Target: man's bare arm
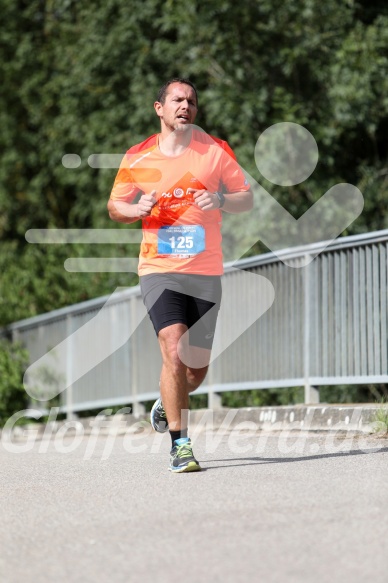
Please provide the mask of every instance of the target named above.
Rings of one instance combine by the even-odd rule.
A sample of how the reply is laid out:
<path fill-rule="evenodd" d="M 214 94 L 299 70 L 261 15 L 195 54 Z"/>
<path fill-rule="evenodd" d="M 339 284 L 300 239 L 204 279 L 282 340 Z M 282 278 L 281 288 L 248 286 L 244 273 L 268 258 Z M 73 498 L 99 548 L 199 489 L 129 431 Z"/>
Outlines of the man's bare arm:
<path fill-rule="evenodd" d="M 129 224 L 146 217 L 150 215 L 153 207 L 157 201 L 155 197 L 156 191 L 154 190 L 149 194 L 143 194 L 140 198 L 138 202 L 134 204 L 118 200 L 109 199 L 107 206 L 110 218 L 114 221 Z"/>

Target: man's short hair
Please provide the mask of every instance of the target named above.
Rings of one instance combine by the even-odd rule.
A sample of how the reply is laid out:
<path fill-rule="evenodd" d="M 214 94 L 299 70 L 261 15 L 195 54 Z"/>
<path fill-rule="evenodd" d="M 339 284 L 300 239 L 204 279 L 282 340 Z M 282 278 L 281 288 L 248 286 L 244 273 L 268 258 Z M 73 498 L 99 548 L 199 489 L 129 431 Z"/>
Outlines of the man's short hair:
<path fill-rule="evenodd" d="M 158 93 L 156 101 L 161 103 L 163 105 L 165 101 L 168 88 L 171 84 L 175 83 L 179 83 L 189 85 L 194 90 L 196 98 L 196 103 L 198 108 L 198 97 L 197 90 L 195 86 L 189 79 L 183 78 L 173 78 L 165 83 L 160 89 Z"/>

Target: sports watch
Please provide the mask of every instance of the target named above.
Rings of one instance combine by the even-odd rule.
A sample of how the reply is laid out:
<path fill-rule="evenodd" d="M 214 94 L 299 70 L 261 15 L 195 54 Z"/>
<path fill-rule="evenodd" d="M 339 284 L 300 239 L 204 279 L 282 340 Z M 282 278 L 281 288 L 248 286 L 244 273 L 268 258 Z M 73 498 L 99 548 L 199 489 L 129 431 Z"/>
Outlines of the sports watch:
<path fill-rule="evenodd" d="M 216 191 L 215 194 L 217 197 L 219 201 L 219 208 L 222 208 L 225 202 L 225 197 L 223 193 L 221 192 Z"/>

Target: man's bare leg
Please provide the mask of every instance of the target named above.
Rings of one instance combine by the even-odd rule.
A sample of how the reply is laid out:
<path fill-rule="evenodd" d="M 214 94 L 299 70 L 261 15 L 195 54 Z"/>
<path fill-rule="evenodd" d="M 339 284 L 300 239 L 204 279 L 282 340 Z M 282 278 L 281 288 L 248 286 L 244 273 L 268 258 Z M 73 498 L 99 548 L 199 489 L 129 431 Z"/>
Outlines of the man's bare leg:
<path fill-rule="evenodd" d="M 187 429 L 188 423 L 189 393 L 197 389 L 204 379 L 208 370 L 208 366 L 196 369 L 185 365 L 178 356 L 178 344 L 183 335 L 187 331 L 187 327 L 183 324 L 174 324 L 160 330 L 158 337 L 163 361 L 160 379 L 161 400 L 166 413 L 169 427 L 170 430 L 177 431 L 183 429 Z"/>

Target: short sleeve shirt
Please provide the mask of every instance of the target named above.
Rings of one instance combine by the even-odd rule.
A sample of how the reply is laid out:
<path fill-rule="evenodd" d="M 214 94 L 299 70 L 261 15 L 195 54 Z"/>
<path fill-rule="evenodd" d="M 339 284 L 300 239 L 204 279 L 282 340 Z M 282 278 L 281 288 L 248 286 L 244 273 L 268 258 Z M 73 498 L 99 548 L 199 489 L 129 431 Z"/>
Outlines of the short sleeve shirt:
<path fill-rule="evenodd" d="M 140 250 L 139 267 L 139 276 L 154 273 L 178 272 L 205 275 L 221 275 L 223 271 L 223 263 L 221 243 L 221 230 L 222 212 L 218 209 L 203 212 L 195 203 L 191 189 L 205 189 L 211 192 L 222 192 L 226 194 L 235 192 L 248 191 L 250 187 L 232 151 L 226 142 L 210 136 L 204 132 L 194 128 L 190 144 L 181 155 L 174 157 L 165 156 L 158 148 L 158 135 L 154 135 L 129 150 L 124 157 L 114 183 L 110 198 L 115 201 L 133 202 L 137 195 L 155 190 L 157 202 L 153 208 L 150 216 L 142 219 L 143 237 Z"/>

